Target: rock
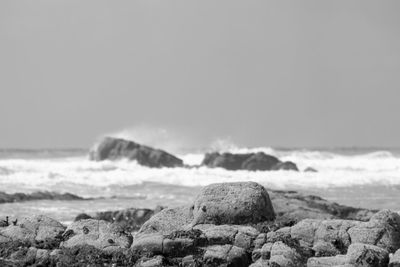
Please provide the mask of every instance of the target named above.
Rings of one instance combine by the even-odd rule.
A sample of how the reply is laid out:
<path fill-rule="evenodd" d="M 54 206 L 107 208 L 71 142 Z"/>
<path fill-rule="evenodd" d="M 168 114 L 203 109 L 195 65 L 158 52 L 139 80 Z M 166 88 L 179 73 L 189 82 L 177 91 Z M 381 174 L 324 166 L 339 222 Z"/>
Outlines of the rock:
<path fill-rule="evenodd" d="M 4 192 L 0 192 L 0 203 L 22 202 L 24 201 L 45 200 L 89 200 L 73 194 L 67 193 L 48 192 L 46 191 L 42 192 L 38 191 L 40 192 L 34 192 L 29 194 L 21 193 L 8 194 Z"/>
<path fill-rule="evenodd" d="M 267 234 L 264 233 L 260 233 L 256 238 L 254 241 L 254 247 L 257 248 L 261 248 L 267 241 Z"/>
<path fill-rule="evenodd" d="M 204 224 L 194 226 L 193 230 L 200 230 L 203 234 L 207 245 L 218 245 L 231 244 L 248 250 L 253 246 L 253 242 L 259 234 L 257 230 L 252 227 L 248 226 L 234 225 L 220 225 Z"/>
<path fill-rule="evenodd" d="M 332 219 L 336 218 L 341 219 L 368 221 L 377 211 L 350 207 L 331 202 L 328 201 L 320 197 L 311 195 L 304 195 L 294 191 L 289 191 L 269 190 L 269 195 L 274 208 L 274 210 L 277 216 L 277 220 L 284 221 L 292 221 L 297 222 L 303 219 Z"/>
<path fill-rule="evenodd" d="M 193 220 L 193 208 L 187 207 L 181 206 L 183 207 L 172 208 L 168 208 L 163 210 L 151 217 L 148 221 L 143 224 L 138 233 L 137 236 L 144 234 L 153 233 L 168 234 L 172 232 L 177 230 L 181 230 L 191 223 Z"/>
<path fill-rule="evenodd" d="M 376 246 L 372 245 L 356 243 L 350 245 L 348 249 L 347 256 L 349 264 L 353 264 L 357 266 L 383 267 L 387 266 L 389 262 L 389 254 L 386 250 Z"/>
<path fill-rule="evenodd" d="M 244 249 L 240 248 L 230 245 L 216 245 L 214 246 L 210 246 L 206 248 L 206 252 L 204 253 L 203 260 L 206 266 L 219 266 L 226 263 L 226 266 L 239 267 L 244 266 L 248 266 L 250 263 L 247 255 Z"/>
<path fill-rule="evenodd" d="M 74 221 L 85 220 L 89 219 L 93 219 L 91 216 L 85 213 L 81 213 L 79 214 L 75 217 Z"/>
<path fill-rule="evenodd" d="M 15 225 L 11 225 L 7 227 L 0 229 L 0 242 L 16 241 L 27 242 L 33 244 L 39 242 L 57 242 L 64 231 L 65 227 L 60 223 L 48 217 L 41 215 L 36 215 L 38 216 L 27 217 L 23 219 Z"/>
<path fill-rule="evenodd" d="M 135 142 L 117 138 L 106 137 L 97 145 L 91 150 L 89 156 L 91 160 L 99 161 L 104 160 L 117 160 L 122 159 L 135 160 L 141 165 L 145 166 L 158 168 L 165 167 L 179 167 L 183 166 L 183 161 L 180 159 L 162 150 L 153 148 L 135 143 Z"/>
<path fill-rule="evenodd" d="M 132 244 L 131 249 L 134 253 L 141 254 L 153 255 L 162 254 L 163 252 L 163 244 L 164 236 L 160 234 L 154 233 L 152 234 L 146 234 L 134 239 Z"/>
<path fill-rule="evenodd" d="M 284 243 L 280 241 L 273 243 L 271 250 L 271 253 L 269 261 L 272 266 L 293 267 L 295 267 L 301 265 L 302 259 L 301 255 L 294 249 L 290 247 Z"/>
<path fill-rule="evenodd" d="M 344 265 L 348 263 L 348 259 L 346 255 L 336 255 L 338 256 L 330 257 L 312 257 L 308 259 L 307 263 L 307 267 L 323 267 L 340 266 Z"/>
<path fill-rule="evenodd" d="M 124 232 L 120 226 L 103 221 L 99 220 L 90 219 L 86 220 L 81 220 L 73 223 L 68 227 L 64 233 L 65 241 L 61 243 L 61 247 L 71 247 L 87 245 L 95 247 L 97 249 L 105 251 L 117 251 L 125 248 L 129 248 L 132 242 L 132 236 Z"/>
<path fill-rule="evenodd" d="M 371 217 L 370 221 L 360 224 L 350 228 L 348 232 L 353 243 L 362 243 L 375 245 L 386 249 L 390 252 L 394 252 L 400 248 L 400 217 L 398 213 L 392 212 L 388 210 L 382 210 Z"/>
<path fill-rule="evenodd" d="M 271 170 L 285 170 L 298 171 L 297 165 L 295 163 L 288 161 L 286 162 L 282 162 L 278 163 L 271 168 Z"/>
<path fill-rule="evenodd" d="M 207 153 L 201 165 L 213 168 L 218 167 L 223 168 L 229 170 L 250 170 L 254 171 L 259 170 L 271 170 L 273 166 L 280 162 L 276 157 L 268 155 L 262 152 L 254 153 L 243 154 L 239 154 L 225 153 L 221 154 L 217 152 L 212 153 Z"/>
<path fill-rule="evenodd" d="M 275 166 L 281 162 L 274 156 L 268 155 L 262 152 L 259 152 L 254 154 L 250 154 L 251 156 L 246 159 L 242 164 L 241 169 L 249 170 L 253 171 L 262 170 L 260 171 L 266 170 L 270 170 L 274 169 Z"/>
<path fill-rule="evenodd" d="M 161 267 L 165 266 L 165 260 L 163 256 L 159 255 L 149 259 L 144 259 L 140 260 L 138 264 L 136 265 L 139 267 Z"/>
<path fill-rule="evenodd" d="M 390 257 L 389 267 L 400 267 L 400 249 L 398 250 L 397 250 L 391 258 Z"/>
<path fill-rule="evenodd" d="M 319 172 L 317 170 L 311 167 L 308 167 L 304 169 L 304 172 Z"/>
<path fill-rule="evenodd" d="M 250 267 L 270 267 L 269 260 L 260 259 L 256 261 L 252 264 L 248 266 Z"/>
<path fill-rule="evenodd" d="M 127 231 L 131 232 L 139 230 L 142 225 L 152 217 L 155 213 L 155 211 L 150 209 L 142 209 L 131 208 L 127 209 L 114 211 L 99 212 L 95 214 L 94 218 L 100 220 L 104 220 L 110 222 L 117 223 Z"/>
<path fill-rule="evenodd" d="M 222 224 L 237 224 L 256 223 L 275 219 L 274 211 L 268 194 L 264 187 L 254 182 L 240 182 L 238 183 L 228 183 L 212 184 L 203 188 L 195 200 L 194 203 L 193 219 L 192 226 L 203 223 Z"/>

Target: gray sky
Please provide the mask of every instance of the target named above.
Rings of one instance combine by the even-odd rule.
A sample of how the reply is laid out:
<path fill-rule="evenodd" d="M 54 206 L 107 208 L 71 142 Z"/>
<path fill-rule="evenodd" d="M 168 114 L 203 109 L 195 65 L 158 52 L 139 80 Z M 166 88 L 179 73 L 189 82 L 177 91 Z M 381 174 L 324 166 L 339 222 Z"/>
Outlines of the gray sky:
<path fill-rule="evenodd" d="M 275 146 L 400 146 L 399 100 L 400 90 L 400 1 L 296 1 L 232 1 L 100 1 L 48 0 L 26 1 L 2 0 L 0 6 L 0 147 L 89 147 L 100 134 L 138 127 L 165 127 L 186 136 L 190 135 L 203 145 L 217 138 L 231 137 L 236 142 L 250 146 L 268 145 Z"/>

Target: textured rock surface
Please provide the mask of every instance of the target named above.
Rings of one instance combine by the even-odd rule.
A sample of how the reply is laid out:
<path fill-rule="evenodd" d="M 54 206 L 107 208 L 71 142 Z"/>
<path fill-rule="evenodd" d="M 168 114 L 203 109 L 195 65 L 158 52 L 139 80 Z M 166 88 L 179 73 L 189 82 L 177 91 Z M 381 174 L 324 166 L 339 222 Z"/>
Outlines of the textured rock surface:
<path fill-rule="evenodd" d="M 389 267 L 400 267 L 400 248 L 399 251 L 398 249 L 390 259 Z"/>
<path fill-rule="evenodd" d="M 160 168 L 161 167 L 178 167 L 183 166 L 183 161 L 180 159 L 164 151 L 159 149 L 155 149 L 147 146 L 141 145 L 132 141 L 116 138 L 106 137 L 97 145 L 91 150 L 89 156 L 91 160 L 99 161 L 104 160 L 113 160 L 124 159 L 135 160 L 141 165 Z"/>
<path fill-rule="evenodd" d="M 214 184 L 204 187 L 194 201 L 194 209 L 193 213 L 194 217 L 193 226 L 202 223 L 225 224 L 236 224 L 255 223 L 264 221 L 273 220 L 275 217 L 274 211 L 268 194 L 264 187 L 254 182 L 242 182 L 238 183 L 228 183 Z"/>
<path fill-rule="evenodd" d="M 72 223 L 66 230 L 64 234 L 64 242 L 61 243 L 61 247 L 70 247 L 86 245 L 92 246 L 98 249 L 108 251 L 114 251 L 120 249 L 129 248 L 132 242 L 132 236 L 124 232 L 120 226 L 100 220 L 89 219 L 87 220 L 82 220 Z"/>
<path fill-rule="evenodd" d="M 265 201 L 265 188 L 255 183 L 225 183 L 205 187 L 196 199 L 196 203 L 190 203 L 185 207 L 165 209 L 151 217 L 141 228 L 134 238 L 115 222 L 128 221 L 136 226 L 136 218 L 144 218 L 149 214 L 149 210 L 128 210 L 102 213 L 101 217 L 114 223 L 93 219 L 83 219 L 75 222 L 66 229 L 59 223 L 47 217 L 39 216 L 23 219 L 10 226 L 7 220 L 3 221 L 4 226 L 0 228 L 0 266 L 170 266 L 276 266 L 314 267 L 321 266 L 353 267 L 364 266 L 399 266 L 400 232 L 400 218 L 397 213 L 386 210 L 376 212 L 351 208 L 328 202 L 315 196 L 306 196 L 293 192 L 272 191 L 273 204 L 279 212 L 276 219 L 271 221 L 264 213 L 271 203 Z M 346 220 L 337 218 L 359 218 L 363 220 Z M 397 251 L 394 255 L 389 259 L 389 254 Z"/>
<path fill-rule="evenodd" d="M 163 210 L 152 217 L 148 221 L 143 224 L 138 233 L 138 235 L 152 233 L 168 234 L 174 231 L 183 229 L 193 221 L 193 208 L 189 207 L 178 207 L 176 208 L 168 208 Z"/>
<path fill-rule="evenodd" d="M 65 227 L 60 223 L 48 217 L 41 215 L 36 216 L 23 218 L 23 219 L 16 223 L 16 225 L 11 225 L 7 227 L 0 229 L 0 242 L 18 241 L 25 242 L 33 243 L 38 242 L 49 242 L 54 241 L 59 238 L 64 231 Z"/>

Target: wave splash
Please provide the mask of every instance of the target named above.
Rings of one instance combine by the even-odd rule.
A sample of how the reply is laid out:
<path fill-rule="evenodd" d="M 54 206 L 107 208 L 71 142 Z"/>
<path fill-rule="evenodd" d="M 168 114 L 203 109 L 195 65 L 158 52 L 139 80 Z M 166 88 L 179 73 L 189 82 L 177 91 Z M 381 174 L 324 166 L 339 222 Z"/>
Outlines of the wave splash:
<path fill-rule="evenodd" d="M 69 192 L 85 197 L 105 196 L 114 194 L 113 188 L 139 185 L 145 183 L 155 183 L 185 186 L 202 186 L 217 182 L 254 181 L 271 188 L 282 189 L 296 189 L 343 187 L 358 185 L 400 185 L 400 157 L 389 151 L 376 151 L 360 154 L 349 153 L 345 154 L 332 151 L 304 150 L 280 150 L 264 147 L 247 149 L 230 145 L 225 147 L 225 151 L 236 153 L 245 153 L 261 151 L 276 156 L 284 161 L 292 161 L 296 163 L 301 171 L 310 166 L 317 169 L 317 173 L 296 172 L 288 171 L 229 171 L 221 169 L 210 169 L 205 167 L 195 168 L 171 168 L 153 169 L 141 166 L 136 163 L 122 160 L 114 162 L 110 161 L 95 162 L 89 161 L 86 155 L 69 157 L 13 159 L 0 158 L 0 185 L 3 191 L 10 193 L 16 192 L 51 191 Z M 188 164 L 193 165 L 200 164 L 203 158 L 204 153 L 187 153 L 178 155 Z"/>

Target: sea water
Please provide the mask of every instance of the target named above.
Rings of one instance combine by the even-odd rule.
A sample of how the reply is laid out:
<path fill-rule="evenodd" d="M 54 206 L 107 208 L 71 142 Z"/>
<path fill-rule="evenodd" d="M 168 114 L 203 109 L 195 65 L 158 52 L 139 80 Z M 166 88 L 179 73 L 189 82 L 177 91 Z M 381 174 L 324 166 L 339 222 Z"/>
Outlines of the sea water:
<path fill-rule="evenodd" d="M 322 149 L 301 149 L 245 148 L 231 147 L 225 151 L 236 153 L 245 153 L 262 151 L 268 154 L 276 156 L 283 161 L 294 161 L 301 171 L 230 171 L 219 168 L 196 167 L 192 168 L 164 168 L 158 169 L 141 166 L 134 161 L 123 160 L 94 162 L 88 159 L 88 150 L 83 149 L 13 150 L 15 149 L 0 150 L 0 190 L 7 193 L 45 191 L 64 193 L 69 192 L 92 200 L 76 201 L 53 201 L 47 200 L 0 204 L 0 215 L 14 217 L 38 213 L 45 214 L 65 222 L 70 222 L 80 212 L 93 213 L 97 211 L 114 210 L 132 207 L 141 208 L 153 208 L 158 205 L 171 207 L 190 203 L 202 186 L 218 182 L 255 181 L 270 189 L 295 190 L 310 194 L 318 195 L 341 204 L 374 209 L 388 208 L 400 211 L 400 150 L 395 148 L 383 149 L 372 148 Z M 199 165 L 204 157 L 205 149 L 191 151 L 176 155 L 189 165 Z M 302 172 L 306 167 L 312 167 L 319 172 Z"/>

